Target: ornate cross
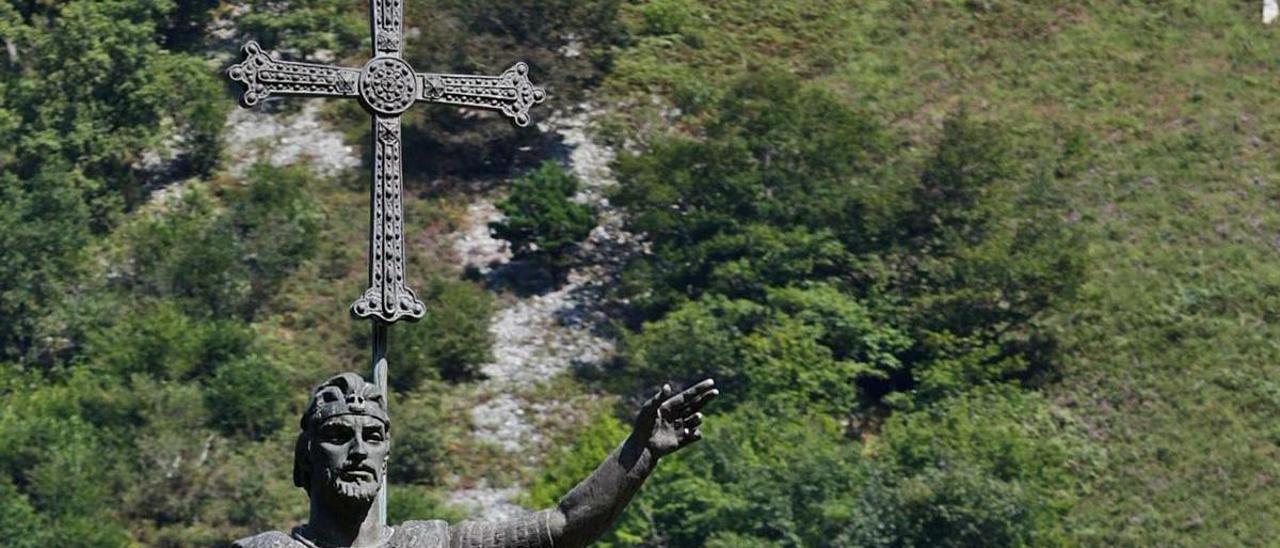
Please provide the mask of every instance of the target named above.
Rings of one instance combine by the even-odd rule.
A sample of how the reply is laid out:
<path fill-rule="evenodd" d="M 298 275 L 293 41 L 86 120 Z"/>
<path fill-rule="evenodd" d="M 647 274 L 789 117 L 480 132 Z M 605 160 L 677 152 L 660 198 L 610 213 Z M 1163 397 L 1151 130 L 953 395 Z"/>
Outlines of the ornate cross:
<path fill-rule="evenodd" d="M 361 69 L 276 60 L 253 41 L 243 47 L 247 60 L 228 69 L 229 77 L 247 86 L 240 101 L 245 108 L 252 107 L 272 96 L 316 96 L 357 97 L 373 116 L 374 172 L 371 196 L 370 287 L 350 306 L 353 316 L 389 322 L 421 319 L 426 309 L 413 290 L 405 284 L 401 193 L 402 179 L 401 115 L 417 101 L 500 111 L 520 128 L 529 125 L 529 107 L 546 99 L 544 90 L 530 83 L 527 64 L 520 62 L 498 76 L 417 73 L 402 59 L 403 7 L 402 0 L 371 0 L 375 56 Z"/>
<path fill-rule="evenodd" d="M 380 389 L 386 390 L 387 325 L 401 320 L 415 321 L 424 317 L 425 307 L 404 279 L 401 115 L 417 102 L 436 103 L 499 111 L 520 128 L 529 125 L 529 108 L 545 99 L 545 90 L 534 86 L 528 78 L 528 66 L 521 61 L 498 76 L 417 73 L 402 57 L 403 24 L 403 0 L 370 0 L 374 56 L 362 69 L 278 60 L 252 41 L 243 47 L 247 59 L 227 69 L 230 78 L 247 86 L 239 102 L 248 109 L 273 96 L 357 97 L 373 117 L 374 173 L 371 188 L 371 221 L 369 237 L 369 287 L 351 306 L 351 315 L 373 322 L 373 376 Z M 385 488 L 380 491 L 380 507 L 385 524 Z"/>

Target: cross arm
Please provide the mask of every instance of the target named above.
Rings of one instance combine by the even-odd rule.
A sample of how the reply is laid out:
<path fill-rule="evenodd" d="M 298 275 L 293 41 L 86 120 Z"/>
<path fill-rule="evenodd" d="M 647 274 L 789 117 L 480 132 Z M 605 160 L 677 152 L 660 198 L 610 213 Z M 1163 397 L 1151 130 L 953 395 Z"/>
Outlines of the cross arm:
<path fill-rule="evenodd" d="M 544 101 L 546 97 L 545 89 L 533 85 L 528 76 L 529 68 L 526 63 L 519 62 L 498 76 L 483 76 L 448 74 L 418 74 L 421 101 L 499 111 L 519 127 L 525 127 L 530 123 L 529 110 L 533 105 Z"/>
<path fill-rule="evenodd" d="M 241 105 L 248 108 L 273 95 L 296 96 L 359 96 L 360 69 L 296 62 L 281 61 L 274 58 L 254 41 L 250 41 L 243 48 L 246 57 L 244 61 L 229 68 L 227 74 L 233 80 L 244 84 L 246 88 L 240 100 Z"/>

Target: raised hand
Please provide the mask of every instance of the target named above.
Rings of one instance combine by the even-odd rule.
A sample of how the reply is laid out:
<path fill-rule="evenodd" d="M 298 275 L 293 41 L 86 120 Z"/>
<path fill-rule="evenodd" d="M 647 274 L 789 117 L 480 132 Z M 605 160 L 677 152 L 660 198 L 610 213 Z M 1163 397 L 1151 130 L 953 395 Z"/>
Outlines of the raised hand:
<path fill-rule="evenodd" d="M 636 420 L 632 436 L 634 440 L 644 444 L 652 453 L 654 457 L 660 457 L 673 452 L 700 439 L 702 434 L 700 428 L 703 418 L 701 408 L 718 394 L 712 379 L 707 379 L 673 396 L 671 385 L 664 385 L 660 391 L 643 404 Z"/>

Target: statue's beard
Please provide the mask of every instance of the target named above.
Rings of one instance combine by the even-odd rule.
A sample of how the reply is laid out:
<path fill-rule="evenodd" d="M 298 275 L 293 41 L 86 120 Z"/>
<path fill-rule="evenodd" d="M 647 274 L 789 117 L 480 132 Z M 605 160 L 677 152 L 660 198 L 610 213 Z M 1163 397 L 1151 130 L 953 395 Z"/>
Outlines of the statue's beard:
<path fill-rule="evenodd" d="M 342 478 L 341 471 L 326 469 L 324 473 L 325 481 L 329 488 L 330 492 L 343 502 L 350 503 L 369 503 L 376 497 L 380 488 L 380 482 L 376 476 L 370 479 L 347 480 Z"/>

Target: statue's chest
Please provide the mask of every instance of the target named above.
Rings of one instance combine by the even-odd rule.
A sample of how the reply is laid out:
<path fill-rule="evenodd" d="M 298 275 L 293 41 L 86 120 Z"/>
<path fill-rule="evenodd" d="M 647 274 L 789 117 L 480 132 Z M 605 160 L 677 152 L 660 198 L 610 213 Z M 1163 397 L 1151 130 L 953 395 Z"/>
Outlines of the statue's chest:
<path fill-rule="evenodd" d="M 446 548 L 448 541 L 448 526 L 445 521 L 437 520 L 430 521 L 408 521 L 395 528 L 395 531 L 387 545 L 387 548 Z"/>

